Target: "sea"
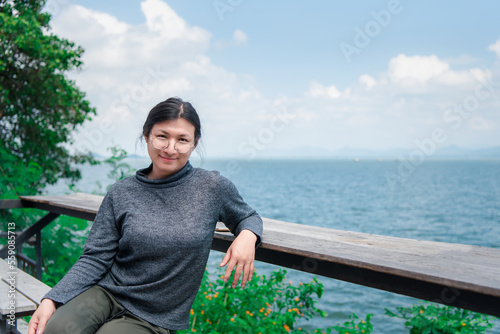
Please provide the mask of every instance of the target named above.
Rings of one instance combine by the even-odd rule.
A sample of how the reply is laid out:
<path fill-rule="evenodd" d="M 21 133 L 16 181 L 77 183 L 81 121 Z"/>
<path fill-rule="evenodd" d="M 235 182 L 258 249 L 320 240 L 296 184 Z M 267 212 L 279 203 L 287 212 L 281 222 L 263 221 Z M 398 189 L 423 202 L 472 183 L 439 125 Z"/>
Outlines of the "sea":
<path fill-rule="evenodd" d="M 235 184 L 245 201 L 263 217 L 300 224 L 397 237 L 500 248 L 500 160 L 428 160 L 413 164 L 407 161 L 367 159 L 313 160 L 261 160 L 199 159 L 190 161 L 194 166 L 210 170 L 218 170 Z M 339 324 L 345 321 L 354 313 L 361 318 L 372 313 L 373 333 L 397 334 L 408 333 L 403 320 L 385 315 L 385 308 L 395 312 L 397 307 L 407 307 L 424 302 L 417 299 L 324 277 L 318 276 L 325 289 L 324 295 L 318 300 L 317 307 L 327 312 L 327 316 L 301 322 L 301 327 L 310 330 Z M 113 182 L 107 175 L 111 167 L 104 165 L 81 167 L 82 179 L 75 186 L 79 191 L 93 193 L 98 187 L 102 191 Z M 294 283 L 311 281 L 314 275 L 287 268 L 287 279 Z M 147 167 L 151 161 L 143 158 L 126 158 L 126 162 L 134 169 Z M 45 189 L 47 194 L 69 193 L 68 185 L 63 182 Z M 259 274 L 266 274 L 279 268 L 263 262 L 256 262 L 256 269 Z M 210 254 L 209 267 L 215 269 L 224 254 L 214 251 Z M 496 319 L 494 327 L 487 332 L 500 334 L 500 320 Z"/>

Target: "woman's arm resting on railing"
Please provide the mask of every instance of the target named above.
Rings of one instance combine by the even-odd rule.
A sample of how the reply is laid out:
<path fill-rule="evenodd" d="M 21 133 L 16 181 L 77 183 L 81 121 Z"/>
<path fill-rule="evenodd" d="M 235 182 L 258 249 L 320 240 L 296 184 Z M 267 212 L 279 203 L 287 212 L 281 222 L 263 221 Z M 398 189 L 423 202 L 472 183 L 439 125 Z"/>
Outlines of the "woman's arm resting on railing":
<path fill-rule="evenodd" d="M 243 273 L 241 284 L 241 288 L 245 288 L 246 282 L 251 280 L 253 275 L 254 270 L 255 248 L 257 237 L 252 231 L 245 229 L 244 228 L 232 243 L 219 266 L 222 267 L 228 264 L 223 281 L 227 282 L 234 268 L 236 267 L 234 279 L 232 285 L 234 289 L 237 285 L 240 277 Z"/>

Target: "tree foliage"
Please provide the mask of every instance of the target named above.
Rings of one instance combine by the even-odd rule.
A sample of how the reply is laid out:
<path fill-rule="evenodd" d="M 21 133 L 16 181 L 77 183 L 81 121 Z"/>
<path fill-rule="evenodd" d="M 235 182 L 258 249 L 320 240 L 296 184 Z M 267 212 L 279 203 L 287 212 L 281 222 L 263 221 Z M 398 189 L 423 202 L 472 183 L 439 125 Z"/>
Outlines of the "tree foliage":
<path fill-rule="evenodd" d="M 73 143 L 72 132 L 86 120 L 90 120 L 95 111 L 85 99 L 85 95 L 66 75 L 68 71 L 81 69 L 82 64 L 81 57 L 83 53 L 82 48 L 67 40 L 58 37 L 50 32 L 50 15 L 41 11 L 46 0 L 0 0 L 0 148 L 7 154 L 16 159 L 19 170 L 37 167 L 40 171 L 39 178 L 31 179 L 28 187 L 23 186 L 21 194 L 16 190 L 17 195 L 36 194 L 47 184 L 53 184 L 61 177 L 76 180 L 81 176 L 75 164 L 92 161 L 90 154 L 71 154 L 68 150 L 68 146 Z M 16 179 L 6 168 L 0 170 L 0 178 L 10 182 L 9 188 L 17 188 Z"/>

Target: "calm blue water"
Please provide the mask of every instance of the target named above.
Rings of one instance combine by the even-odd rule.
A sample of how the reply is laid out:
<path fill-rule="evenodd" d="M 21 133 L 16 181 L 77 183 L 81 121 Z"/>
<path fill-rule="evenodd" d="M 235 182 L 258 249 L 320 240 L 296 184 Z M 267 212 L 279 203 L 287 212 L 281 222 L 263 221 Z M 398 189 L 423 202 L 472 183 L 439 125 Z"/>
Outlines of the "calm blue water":
<path fill-rule="evenodd" d="M 398 161 L 361 161 L 357 163 L 350 161 L 206 161 L 201 163 L 194 161 L 193 166 L 218 170 L 233 181 L 246 201 L 264 217 L 302 224 L 399 237 L 475 245 L 500 248 L 500 161 L 428 161 L 410 170 L 402 168 Z M 374 333 L 407 333 L 402 322 L 384 315 L 384 307 L 394 311 L 397 306 L 409 306 L 419 302 L 415 299 L 331 279 L 319 277 L 325 287 L 325 294 L 320 300 L 318 307 L 328 312 L 328 317 L 311 320 L 302 326 L 309 329 L 335 325 L 344 321 L 353 312 L 362 317 L 368 313 L 373 313 Z M 103 166 L 83 168 L 83 180 L 77 185 L 84 192 L 94 192 L 96 180 L 107 186 L 110 182 L 106 177 L 107 168 Z M 296 283 L 311 281 L 312 275 L 288 269 L 288 278 Z M 264 273 L 277 268 L 264 263 L 257 263 L 257 271 Z M 60 185 L 47 190 L 52 194 L 66 192 L 66 186 Z M 209 262 L 215 265 L 223 257 L 219 252 L 213 252 Z M 130 164 L 136 168 L 144 167 L 148 161 L 130 160 Z M 498 321 L 491 333 L 500 333 L 500 322 Z"/>

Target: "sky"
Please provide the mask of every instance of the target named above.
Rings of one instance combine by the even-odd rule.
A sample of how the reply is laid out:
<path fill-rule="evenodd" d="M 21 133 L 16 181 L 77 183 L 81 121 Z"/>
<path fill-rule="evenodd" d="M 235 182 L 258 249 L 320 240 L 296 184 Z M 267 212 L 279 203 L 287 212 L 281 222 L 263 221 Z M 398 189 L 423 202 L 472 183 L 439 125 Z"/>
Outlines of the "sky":
<path fill-rule="evenodd" d="M 169 0 L 48 0 L 45 10 L 52 14 L 52 32 L 85 48 L 83 68 L 68 75 L 85 93 L 98 114 L 76 132 L 74 149 L 108 155 L 107 146 L 118 145 L 132 154 L 147 155 L 146 150 L 139 140 L 143 123 L 150 109 L 160 101 L 176 96 L 192 103 L 202 120 L 202 151 L 206 158 L 227 157 L 250 160 L 269 157 L 305 158 L 316 155 L 334 155 L 336 150 L 365 149 L 380 151 L 401 148 L 432 154 L 437 148 L 453 145 L 465 148 L 486 148 L 500 145 L 500 2 L 432 1 L 399 0 L 360 2 L 349 1 Z"/>

